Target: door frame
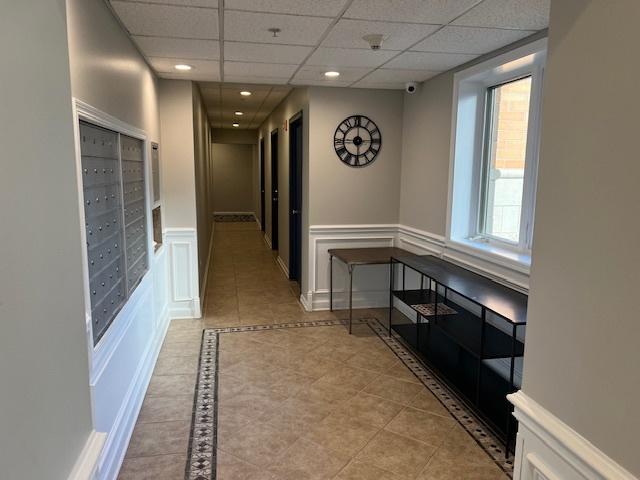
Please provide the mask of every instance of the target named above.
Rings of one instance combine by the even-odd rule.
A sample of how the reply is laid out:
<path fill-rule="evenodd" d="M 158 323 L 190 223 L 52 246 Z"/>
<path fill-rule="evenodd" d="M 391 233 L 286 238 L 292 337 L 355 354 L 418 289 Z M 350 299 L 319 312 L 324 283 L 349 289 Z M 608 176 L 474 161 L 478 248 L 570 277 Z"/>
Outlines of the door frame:
<path fill-rule="evenodd" d="M 302 274 L 301 270 L 302 264 L 302 219 L 303 197 L 303 133 L 304 123 L 302 110 L 289 119 L 289 223 L 289 279 L 294 280 L 300 285 Z M 294 133 L 296 129 L 300 129 L 299 138 Z"/>
<path fill-rule="evenodd" d="M 270 134 L 270 148 L 271 170 L 271 242 L 272 250 L 278 250 L 278 206 L 279 202 L 278 183 L 278 147 L 279 131 L 277 127 Z"/>
<path fill-rule="evenodd" d="M 260 219 L 261 231 L 265 232 L 265 189 L 265 153 L 264 136 L 259 141 L 259 178 L 260 186 L 259 184 L 260 192 Z"/>

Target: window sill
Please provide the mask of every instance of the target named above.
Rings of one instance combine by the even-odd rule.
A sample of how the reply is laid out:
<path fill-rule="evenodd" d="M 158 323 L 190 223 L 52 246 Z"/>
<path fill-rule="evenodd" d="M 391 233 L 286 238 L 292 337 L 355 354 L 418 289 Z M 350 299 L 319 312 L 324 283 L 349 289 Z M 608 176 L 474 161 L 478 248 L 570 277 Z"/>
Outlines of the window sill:
<path fill-rule="evenodd" d="M 450 249 L 457 250 L 479 259 L 505 267 L 528 275 L 531 264 L 531 255 L 528 253 L 517 252 L 507 248 L 498 246 L 494 244 L 466 239 L 451 239 L 447 242 Z"/>

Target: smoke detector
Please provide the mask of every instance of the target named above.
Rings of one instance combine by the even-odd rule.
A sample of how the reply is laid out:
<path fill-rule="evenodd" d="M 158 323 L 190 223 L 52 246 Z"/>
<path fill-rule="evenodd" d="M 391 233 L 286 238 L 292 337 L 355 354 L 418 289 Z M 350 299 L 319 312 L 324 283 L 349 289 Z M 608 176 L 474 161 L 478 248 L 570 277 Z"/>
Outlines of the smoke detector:
<path fill-rule="evenodd" d="M 381 34 L 369 34 L 362 37 L 367 43 L 369 43 L 371 49 L 375 51 L 380 49 L 382 44 L 383 39 L 383 35 Z"/>

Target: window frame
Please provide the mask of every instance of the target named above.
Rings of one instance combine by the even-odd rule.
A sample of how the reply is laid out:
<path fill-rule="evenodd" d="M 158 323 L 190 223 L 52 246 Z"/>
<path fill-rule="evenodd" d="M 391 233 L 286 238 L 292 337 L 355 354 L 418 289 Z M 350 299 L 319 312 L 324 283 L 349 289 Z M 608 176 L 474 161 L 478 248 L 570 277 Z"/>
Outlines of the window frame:
<path fill-rule="evenodd" d="M 541 39 L 473 66 L 454 75 L 454 87 L 447 218 L 446 243 L 481 258 L 515 265 L 519 270 L 528 272 L 531 252 L 539 151 L 542 86 L 546 56 L 546 39 Z M 515 242 L 482 232 L 480 227 L 482 208 L 482 175 L 486 157 L 487 142 L 488 94 L 490 89 L 528 77 L 532 79 L 529 115 L 519 241 Z"/>

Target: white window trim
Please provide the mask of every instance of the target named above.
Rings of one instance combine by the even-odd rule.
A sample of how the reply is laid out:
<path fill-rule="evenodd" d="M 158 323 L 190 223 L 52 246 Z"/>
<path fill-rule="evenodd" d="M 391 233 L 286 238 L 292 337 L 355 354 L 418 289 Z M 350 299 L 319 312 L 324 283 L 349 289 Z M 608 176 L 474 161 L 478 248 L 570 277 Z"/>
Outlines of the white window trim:
<path fill-rule="evenodd" d="M 546 55 L 547 39 L 540 39 L 454 74 L 454 83 L 450 148 L 449 183 L 445 245 L 486 261 L 502 264 L 506 263 L 528 273 L 531 261 L 531 225 L 526 221 L 533 218 L 536 186 L 542 92 L 542 77 Z M 527 145 L 527 159 L 524 177 L 529 179 L 524 186 L 521 237 L 527 241 L 517 246 L 510 242 L 485 236 L 476 240 L 478 229 L 481 163 L 482 163 L 486 92 L 489 87 L 528 75 L 532 75 L 532 87 Z M 470 127 L 458 130 L 458 122 L 465 110 Z M 464 172 L 456 179 L 456 159 L 460 160 L 457 173 Z M 465 191 L 466 195 L 460 196 L 460 191 Z"/>

